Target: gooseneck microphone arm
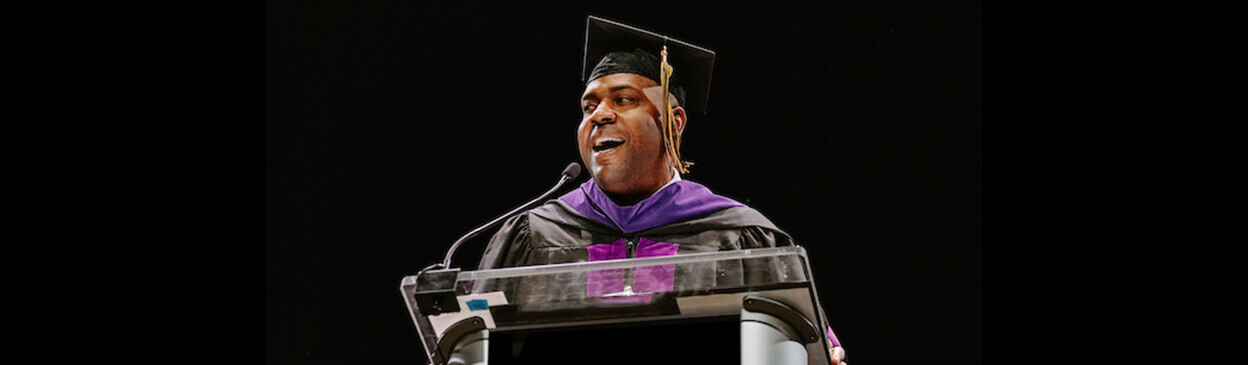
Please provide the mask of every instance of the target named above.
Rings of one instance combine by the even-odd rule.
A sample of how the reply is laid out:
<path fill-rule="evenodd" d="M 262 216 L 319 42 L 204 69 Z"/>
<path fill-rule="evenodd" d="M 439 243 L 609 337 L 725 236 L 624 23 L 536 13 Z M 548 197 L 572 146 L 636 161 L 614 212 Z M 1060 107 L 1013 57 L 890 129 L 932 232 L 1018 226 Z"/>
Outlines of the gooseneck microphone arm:
<path fill-rule="evenodd" d="M 488 223 L 469 232 L 458 239 L 450 248 L 441 264 L 434 264 L 421 271 L 425 271 L 439 265 L 444 269 L 449 268 L 454 254 L 458 247 L 466 241 L 472 238 L 481 232 L 494 226 L 506 219 L 519 212 L 530 208 L 537 203 L 541 202 L 560 189 L 563 185 L 579 176 L 582 167 L 577 163 L 573 162 L 565 168 L 559 181 L 550 189 L 537 198 L 534 199 L 493 220 Z"/>

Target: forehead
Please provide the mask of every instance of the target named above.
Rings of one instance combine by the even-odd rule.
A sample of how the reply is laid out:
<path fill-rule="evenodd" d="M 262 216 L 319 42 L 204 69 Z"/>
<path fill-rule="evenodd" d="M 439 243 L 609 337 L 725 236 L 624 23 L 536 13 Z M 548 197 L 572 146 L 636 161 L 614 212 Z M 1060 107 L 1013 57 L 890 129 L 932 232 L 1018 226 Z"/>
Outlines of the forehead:
<path fill-rule="evenodd" d="M 616 73 L 601 77 L 587 84 L 585 89 L 582 95 L 582 99 L 591 97 L 597 94 L 609 93 L 619 89 L 632 88 L 641 91 L 648 88 L 659 86 L 658 83 L 646 77 L 630 73 Z"/>

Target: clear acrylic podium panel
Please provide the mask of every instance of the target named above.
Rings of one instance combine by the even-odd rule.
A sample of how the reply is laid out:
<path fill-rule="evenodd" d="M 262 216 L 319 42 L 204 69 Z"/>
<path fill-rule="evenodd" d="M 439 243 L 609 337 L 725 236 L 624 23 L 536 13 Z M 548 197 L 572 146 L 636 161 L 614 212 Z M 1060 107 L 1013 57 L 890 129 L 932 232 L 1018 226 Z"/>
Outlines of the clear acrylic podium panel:
<path fill-rule="evenodd" d="M 401 290 L 427 354 L 431 354 L 444 330 L 459 320 L 475 316 L 483 318 L 490 331 L 501 332 L 559 328 L 573 328 L 608 324 L 717 318 L 733 321 L 740 316 L 743 298 L 747 295 L 757 295 L 777 300 L 799 311 L 822 333 L 829 327 L 819 304 L 805 250 L 799 246 L 782 247 L 547 265 L 459 272 L 454 289 L 460 305 L 460 312 L 423 316 L 414 299 L 416 275 L 402 279 Z M 819 336 L 819 341 L 806 345 L 810 364 L 828 364 L 826 337 Z"/>

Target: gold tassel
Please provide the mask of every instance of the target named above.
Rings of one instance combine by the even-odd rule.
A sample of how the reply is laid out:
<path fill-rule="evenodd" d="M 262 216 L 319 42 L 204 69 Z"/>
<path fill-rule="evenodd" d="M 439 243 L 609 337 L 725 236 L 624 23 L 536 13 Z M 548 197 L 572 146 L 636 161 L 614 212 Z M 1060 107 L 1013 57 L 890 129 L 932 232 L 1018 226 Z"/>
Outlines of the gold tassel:
<path fill-rule="evenodd" d="M 662 119 L 661 123 L 666 149 L 672 164 L 680 173 L 684 174 L 688 173 L 688 167 L 694 164 L 686 162 L 681 160 L 679 152 L 680 144 L 680 134 L 675 130 L 674 115 L 674 109 L 670 106 L 669 89 L 669 80 L 674 71 L 672 66 L 667 62 L 667 47 L 664 45 L 661 55 L 661 68 L 660 72 L 661 94 Z"/>

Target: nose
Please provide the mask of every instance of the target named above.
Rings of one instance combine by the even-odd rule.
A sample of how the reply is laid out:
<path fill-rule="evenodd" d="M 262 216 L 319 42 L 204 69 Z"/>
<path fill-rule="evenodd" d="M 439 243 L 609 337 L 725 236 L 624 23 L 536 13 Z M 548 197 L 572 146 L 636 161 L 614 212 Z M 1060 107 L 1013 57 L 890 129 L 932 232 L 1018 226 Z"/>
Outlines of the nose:
<path fill-rule="evenodd" d="M 596 107 L 593 113 L 590 117 L 590 120 L 595 124 L 608 124 L 613 123 L 618 117 L 614 111 L 604 103 Z"/>

